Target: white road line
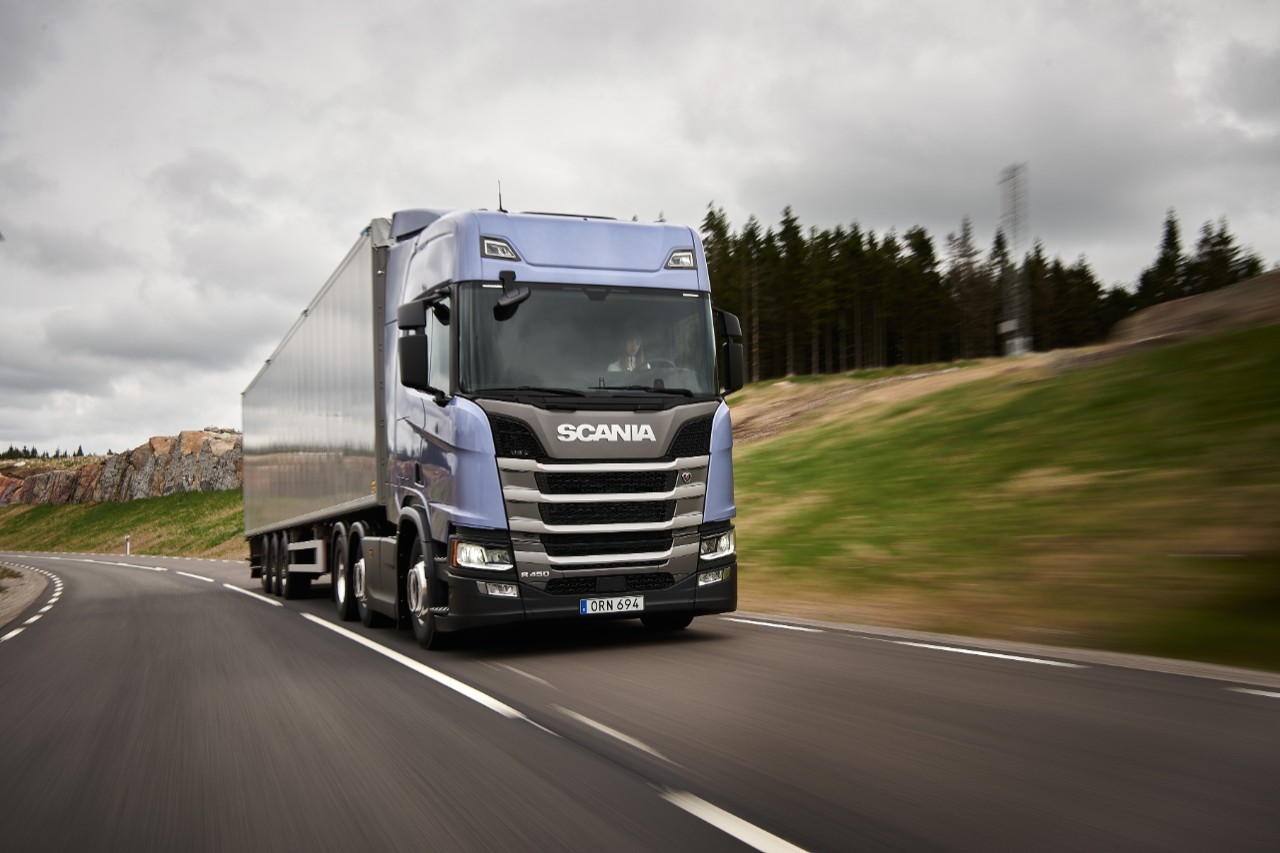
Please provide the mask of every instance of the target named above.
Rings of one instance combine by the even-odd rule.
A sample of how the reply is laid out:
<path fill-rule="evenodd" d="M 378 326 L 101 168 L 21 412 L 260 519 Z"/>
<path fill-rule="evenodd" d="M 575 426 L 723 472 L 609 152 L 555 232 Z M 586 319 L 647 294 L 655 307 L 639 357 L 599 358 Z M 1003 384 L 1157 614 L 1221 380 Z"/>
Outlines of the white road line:
<path fill-rule="evenodd" d="M 887 641 L 895 644 L 986 657 L 1067 668 L 1089 668 L 1084 665 L 1044 659 L 954 647 L 924 643 L 905 641 Z"/>
<path fill-rule="evenodd" d="M 225 582 L 224 587 L 231 590 L 253 598 L 257 600 L 276 607 L 284 606 L 279 602 Z"/>
<path fill-rule="evenodd" d="M 1280 699 L 1280 692 L 1276 692 L 1245 688 L 1227 688 L 1232 691 L 1240 693 L 1260 696 L 1264 697 Z"/>
<path fill-rule="evenodd" d="M 53 603 L 52 601 L 48 604 L 39 610 L 40 613 L 44 613 L 52 609 Z"/>
<path fill-rule="evenodd" d="M 671 764 L 675 763 L 652 747 L 636 739 L 585 716 L 560 706 L 553 706 L 562 713 L 585 725 L 635 748 Z"/>
<path fill-rule="evenodd" d="M 660 789 L 659 793 L 662 798 L 692 815 L 708 823 L 754 849 L 768 853 L 784 853 L 784 851 L 803 851 L 804 849 L 790 843 L 728 812 L 713 805 L 690 793 L 671 790 Z"/>
<path fill-rule="evenodd" d="M 754 620 L 735 617 L 722 617 L 723 621 L 728 621 L 759 626 L 776 628 L 801 632 L 821 633 L 824 632 L 820 629 L 777 623 Z"/>
<path fill-rule="evenodd" d="M 505 663 L 492 664 L 493 667 L 507 670 L 513 673 L 534 681 L 545 686 L 553 689 L 557 689 L 551 683 L 544 679 L 524 671 Z"/>
<path fill-rule="evenodd" d="M 26 625 L 30 625 L 42 618 L 43 613 L 37 613 L 24 622 L 24 626 Z"/>
<path fill-rule="evenodd" d="M 20 634 L 26 628 L 19 627 L 0 638 L 0 642 L 6 641 Z"/>
<path fill-rule="evenodd" d="M 510 719 L 522 720 L 536 726 L 536 724 L 519 711 L 487 694 L 439 671 L 353 632 L 308 613 L 302 613 L 303 618 L 368 648 L 404 666 L 473 701 Z"/>
<path fill-rule="evenodd" d="M 185 572 L 178 570 L 176 574 L 190 578 L 206 582 L 213 583 L 215 579 Z"/>

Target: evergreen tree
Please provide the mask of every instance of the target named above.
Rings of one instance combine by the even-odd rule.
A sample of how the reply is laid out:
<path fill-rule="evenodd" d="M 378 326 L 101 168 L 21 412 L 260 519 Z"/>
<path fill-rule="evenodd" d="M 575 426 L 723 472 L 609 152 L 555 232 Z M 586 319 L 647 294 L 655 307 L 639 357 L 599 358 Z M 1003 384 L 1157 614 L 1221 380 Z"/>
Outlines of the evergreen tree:
<path fill-rule="evenodd" d="M 1138 301 L 1141 308 L 1182 296 L 1185 259 L 1182 253 L 1178 224 L 1174 210 L 1170 207 L 1166 216 L 1159 253 L 1153 265 L 1141 273 L 1138 284 Z"/>
<path fill-rule="evenodd" d="M 1240 248 L 1228 230 L 1226 218 L 1219 218 L 1216 229 L 1209 221 L 1203 223 L 1195 254 L 1186 262 L 1185 271 L 1184 294 L 1196 294 L 1216 290 L 1261 274 L 1263 266 L 1261 258 Z"/>
<path fill-rule="evenodd" d="M 960 233 L 948 233 L 947 239 L 949 262 L 947 277 L 948 292 L 954 306 L 959 328 L 959 354 L 965 358 L 989 355 L 988 343 L 991 333 L 992 284 L 989 271 L 980 263 L 980 254 L 974 242 L 971 219 L 967 215 L 962 218 Z"/>
<path fill-rule="evenodd" d="M 797 366 L 796 351 L 796 333 L 806 314 L 804 299 L 808 295 L 807 250 L 805 238 L 797 219 L 789 205 L 784 208 L 776 239 L 779 254 L 786 276 L 783 292 L 779 293 L 782 305 L 785 340 L 785 372 L 787 376 L 795 375 Z"/>

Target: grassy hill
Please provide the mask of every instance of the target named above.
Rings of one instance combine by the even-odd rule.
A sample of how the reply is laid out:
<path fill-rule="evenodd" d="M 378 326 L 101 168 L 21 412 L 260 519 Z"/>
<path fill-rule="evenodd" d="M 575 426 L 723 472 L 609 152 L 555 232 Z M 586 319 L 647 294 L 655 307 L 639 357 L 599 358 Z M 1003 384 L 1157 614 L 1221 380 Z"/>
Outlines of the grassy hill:
<path fill-rule="evenodd" d="M 1280 669 L 1280 379 L 1280 326 L 1209 336 L 1081 369 L 1062 370 L 1068 359 L 1048 356 L 758 384 L 733 397 L 742 608 L 982 636 L 1121 650 Z M 0 548 L 119 552 L 129 531 L 135 552 L 243 557 L 239 491 L 198 494 L 98 506 L 0 508 Z"/>
<path fill-rule="evenodd" d="M 838 403 L 842 389 L 858 381 L 856 376 L 830 381 L 823 390 L 831 403 L 777 435 L 737 447 L 735 459 L 744 606 L 955 633 L 1125 650 L 1280 668 L 1280 380 L 1280 326 L 1208 337 L 1061 374 L 1048 362 L 967 382 L 957 378 L 975 367 L 946 375 L 953 387 L 895 401 Z"/>
<path fill-rule="evenodd" d="M 0 507 L 0 550 L 124 553 L 124 535 L 130 535 L 132 553 L 236 559 L 247 556 L 247 547 L 242 539 L 243 525 L 242 491 L 193 492 L 126 502 L 54 506 L 50 505 L 19 505 Z"/>

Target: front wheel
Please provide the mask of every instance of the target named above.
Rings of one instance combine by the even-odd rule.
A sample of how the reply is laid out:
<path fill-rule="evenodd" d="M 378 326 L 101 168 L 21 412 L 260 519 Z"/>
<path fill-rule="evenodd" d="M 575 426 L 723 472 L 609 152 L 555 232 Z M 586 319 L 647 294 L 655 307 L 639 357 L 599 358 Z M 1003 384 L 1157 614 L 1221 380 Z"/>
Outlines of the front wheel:
<path fill-rule="evenodd" d="M 428 569 L 432 555 L 424 546 L 420 539 L 415 539 L 410 552 L 409 566 L 405 583 L 405 598 L 414 635 L 420 646 L 425 649 L 439 649 L 444 645 L 445 635 L 436 628 L 435 616 L 431 613 L 432 599 L 430 591 L 432 585 Z"/>

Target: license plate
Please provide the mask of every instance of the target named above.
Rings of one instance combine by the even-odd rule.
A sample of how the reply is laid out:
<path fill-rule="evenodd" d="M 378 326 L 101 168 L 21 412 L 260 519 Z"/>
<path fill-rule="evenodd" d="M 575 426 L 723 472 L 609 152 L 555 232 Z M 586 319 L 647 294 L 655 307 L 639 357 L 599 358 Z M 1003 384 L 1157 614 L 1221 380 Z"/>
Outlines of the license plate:
<path fill-rule="evenodd" d="M 610 597 L 582 599 L 580 603 L 580 613 L 584 615 L 607 614 L 640 611 L 644 611 L 644 596 L 622 596 L 620 597 Z"/>

